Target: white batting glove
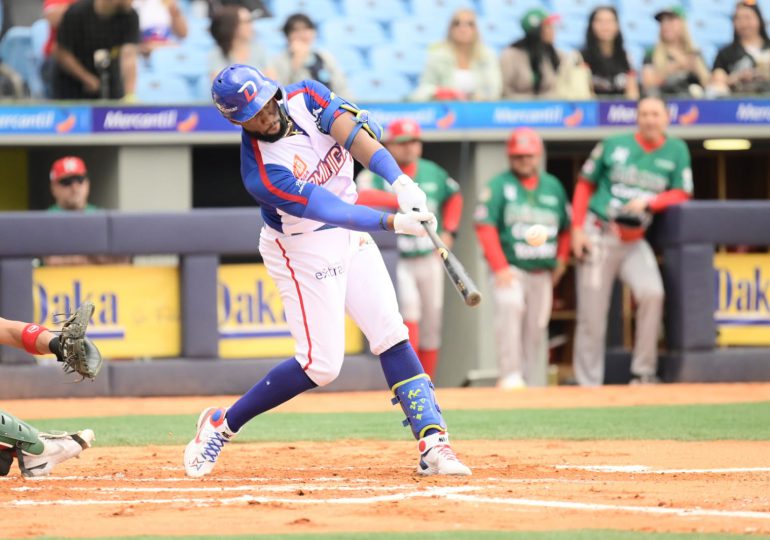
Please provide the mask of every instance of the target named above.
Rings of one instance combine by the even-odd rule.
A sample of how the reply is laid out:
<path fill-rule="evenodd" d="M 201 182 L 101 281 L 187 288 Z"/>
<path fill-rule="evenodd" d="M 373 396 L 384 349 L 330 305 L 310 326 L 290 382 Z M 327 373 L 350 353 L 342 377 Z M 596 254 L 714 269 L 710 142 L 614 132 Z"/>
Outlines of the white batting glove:
<path fill-rule="evenodd" d="M 422 223 L 426 223 L 435 232 L 437 228 L 437 222 L 435 216 L 429 212 L 416 212 L 412 212 L 395 214 L 394 221 L 394 231 L 398 234 L 406 234 L 416 236 L 426 236 L 427 233 Z"/>
<path fill-rule="evenodd" d="M 427 212 L 427 199 L 426 195 L 419 187 L 409 176 L 402 174 L 396 179 L 392 185 L 397 197 L 400 210 L 405 213 L 414 211 Z"/>

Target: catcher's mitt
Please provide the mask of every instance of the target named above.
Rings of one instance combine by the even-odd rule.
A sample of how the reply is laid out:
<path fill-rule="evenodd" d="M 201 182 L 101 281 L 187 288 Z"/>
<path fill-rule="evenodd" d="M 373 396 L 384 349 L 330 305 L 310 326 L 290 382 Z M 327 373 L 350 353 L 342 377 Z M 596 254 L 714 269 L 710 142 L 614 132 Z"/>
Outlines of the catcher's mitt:
<path fill-rule="evenodd" d="M 93 380 L 102 368 L 103 360 L 100 352 L 93 342 L 85 336 L 87 327 L 95 308 L 91 302 L 84 302 L 69 318 L 64 321 L 60 332 L 58 358 L 64 364 L 63 368 L 66 373 L 78 373 L 82 377 L 81 381 L 87 378 Z"/>

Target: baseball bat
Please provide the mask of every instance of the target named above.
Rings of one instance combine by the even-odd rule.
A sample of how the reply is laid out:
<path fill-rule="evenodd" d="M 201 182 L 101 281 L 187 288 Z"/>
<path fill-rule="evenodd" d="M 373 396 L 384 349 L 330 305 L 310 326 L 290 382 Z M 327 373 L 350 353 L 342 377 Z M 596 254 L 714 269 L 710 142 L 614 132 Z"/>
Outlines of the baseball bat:
<path fill-rule="evenodd" d="M 441 258 L 447 273 L 454 286 L 463 299 L 466 304 L 471 307 L 477 306 L 481 301 L 482 298 L 477 286 L 469 276 L 463 266 L 457 258 L 447 247 L 438 235 L 427 223 L 423 223 L 424 228 L 435 246 Z"/>

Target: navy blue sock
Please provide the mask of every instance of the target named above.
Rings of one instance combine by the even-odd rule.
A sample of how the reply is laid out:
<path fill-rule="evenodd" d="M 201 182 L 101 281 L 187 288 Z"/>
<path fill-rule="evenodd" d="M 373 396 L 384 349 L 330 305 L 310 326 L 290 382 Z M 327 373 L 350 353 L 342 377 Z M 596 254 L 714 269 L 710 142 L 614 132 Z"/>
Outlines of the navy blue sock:
<path fill-rule="evenodd" d="M 295 358 L 290 358 L 272 368 L 268 374 L 256 384 L 227 410 L 226 417 L 229 428 L 233 431 L 239 431 L 242 426 L 254 417 L 267 411 L 287 401 L 301 393 L 317 386 L 307 375 Z"/>
<path fill-rule="evenodd" d="M 398 383 L 424 373 L 424 370 L 411 344 L 407 340 L 397 344 L 381 354 L 380 357 L 381 364 L 389 389 Z M 426 431 L 423 436 L 426 436 L 440 431 L 432 428 Z"/>

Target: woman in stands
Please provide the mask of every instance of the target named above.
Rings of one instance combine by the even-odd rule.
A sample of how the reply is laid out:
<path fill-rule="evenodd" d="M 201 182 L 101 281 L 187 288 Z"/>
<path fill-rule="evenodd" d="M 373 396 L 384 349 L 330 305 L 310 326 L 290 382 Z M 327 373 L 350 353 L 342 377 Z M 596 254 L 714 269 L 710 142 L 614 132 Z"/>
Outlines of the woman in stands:
<path fill-rule="evenodd" d="M 262 68 L 268 63 L 266 54 L 256 39 L 252 23 L 252 14 L 246 7 L 232 5 L 216 7 L 212 14 L 210 32 L 217 45 L 209 54 L 209 68 L 212 78 L 228 65 L 237 63 L 255 66 Z"/>
<path fill-rule="evenodd" d="M 732 93 L 770 93 L 770 41 L 760 9 L 754 1 L 744 1 L 737 4 L 733 17 L 734 32 L 733 43 L 719 50 L 715 61 L 712 76 L 713 91 L 717 96 Z"/>
<path fill-rule="evenodd" d="M 684 11 L 679 7 L 659 11 L 654 17 L 660 24 L 659 42 L 646 52 L 642 72 L 642 82 L 645 95 L 689 95 L 701 98 L 708 83 L 710 75 L 699 49 L 692 41 L 685 19 Z"/>
<path fill-rule="evenodd" d="M 429 47 L 425 68 L 418 87 L 413 96 L 417 100 L 446 99 L 473 100 L 495 100 L 501 97 L 502 83 L 499 61 L 494 51 L 483 44 L 477 25 L 475 11 L 466 8 L 455 11 L 451 20 L 446 39 Z"/>
<path fill-rule="evenodd" d="M 587 29 L 585 46 L 581 51 L 584 60 L 591 70 L 593 91 L 598 97 L 625 97 L 629 99 L 638 99 L 639 91 L 636 72 L 633 68 L 623 44 L 623 38 L 620 30 L 617 12 L 614 7 L 602 6 L 595 9 L 591 12 Z"/>

